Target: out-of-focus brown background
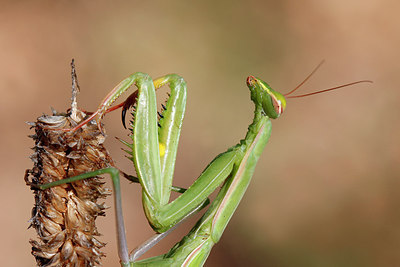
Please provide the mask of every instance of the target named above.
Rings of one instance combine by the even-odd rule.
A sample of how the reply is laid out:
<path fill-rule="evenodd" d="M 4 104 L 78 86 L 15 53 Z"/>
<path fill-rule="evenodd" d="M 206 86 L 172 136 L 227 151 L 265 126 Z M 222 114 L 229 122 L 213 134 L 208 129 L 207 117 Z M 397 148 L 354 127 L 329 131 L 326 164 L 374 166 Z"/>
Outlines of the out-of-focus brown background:
<path fill-rule="evenodd" d="M 2 211 L 0 225 L 2 241 L 0 247 L 2 266 L 35 266 L 28 240 L 36 236 L 34 229 L 26 230 L 33 202 L 33 195 L 23 180 L 24 170 L 33 166 L 29 158 L 33 141 L 26 136 L 33 133 L 24 122 L 34 120 L 43 113 L 50 113 L 50 106 L 60 111 L 68 109 L 70 102 L 70 60 L 75 57 L 81 90 L 78 105 L 87 110 L 94 110 L 108 91 L 131 72 L 142 71 L 156 77 L 170 72 L 182 74 L 188 84 L 188 101 L 177 164 L 175 185 L 189 186 L 212 158 L 243 138 L 252 116 L 253 109 L 244 79 L 250 74 L 261 77 L 277 90 L 286 92 L 296 86 L 324 58 L 326 63 L 303 88 L 302 93 L 363 79 L 371 79 L 375 84 L 362 84 L 336 92 L 302 99 L 289 100 L 285 114 L 273 123 L 272 136 L 259 162 L 251 185 L 219 244 L 214 248 L 206 266 L 400 266 L 400 190 L 399 129 L 400 35 L 399 2 L 394 0 L 312 1 L 183 1 L 10 1 L 0 2 L 0 121 L 1 195 Z M 153 233 L 143 216 L 139 187 L 125 182 L 123 195 L 129 243 L 131 249 Z M 120 116 L 118 112 L 106 116 L 107 146 L 120 167 L 131 174 L 134 170 L 113 136 L 126 137 L 128 132 L 121 127 Z M 106 218 L 98 218 L 101 240 L 107 242 L 104 266 L 117 266 L 113 208 L 109 208 Z M 190 229 L 193 219 L 147 255 L 156 255 L 166 251 Z M 106 202 L 112 206 L 111 198 Z"/>

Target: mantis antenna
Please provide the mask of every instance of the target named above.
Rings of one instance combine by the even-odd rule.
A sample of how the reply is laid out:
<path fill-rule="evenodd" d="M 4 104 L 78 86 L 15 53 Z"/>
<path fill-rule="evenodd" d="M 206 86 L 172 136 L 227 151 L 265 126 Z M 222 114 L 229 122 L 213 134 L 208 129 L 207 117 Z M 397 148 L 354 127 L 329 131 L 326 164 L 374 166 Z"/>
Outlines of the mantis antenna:
<path fill-rule="evenodd" d="M 291 96 L 291 94 L 299 89 L 305 82 L 309 80 L 309 79 L 320 67 L 324 62 L 324 60 L 322 60 L 306 78 L 298 85 L 295 88 L 289 92 L 283 95 L 286 98 L 299 98 L 313 95 L 325 92 L 336 90 L 341 88 L 346 87 L 357 84 L 362 83 L 373 83 L 373 81 L 369 80 L 362 80 L 345 84 L 338 86 L 309 93 L 300 95 Z"/>

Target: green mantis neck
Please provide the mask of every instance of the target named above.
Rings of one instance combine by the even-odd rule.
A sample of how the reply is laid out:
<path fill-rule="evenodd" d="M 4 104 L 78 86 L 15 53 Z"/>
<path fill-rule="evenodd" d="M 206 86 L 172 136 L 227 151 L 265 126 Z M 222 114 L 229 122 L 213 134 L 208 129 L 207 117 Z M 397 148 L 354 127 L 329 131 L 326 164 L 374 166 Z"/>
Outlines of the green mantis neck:
<path fill-rule="evenodd" d="M 261 105 L 255 105 L 254 117 L 252 123 L 248 126 L 248 130 L 244 139 L 243 138 L 237 146 L 239 148 L 244 152 L 249 148 L 254 141 L 263 124 L 264 124 L 269 120 L 268 116 L 266 116 Z"/>

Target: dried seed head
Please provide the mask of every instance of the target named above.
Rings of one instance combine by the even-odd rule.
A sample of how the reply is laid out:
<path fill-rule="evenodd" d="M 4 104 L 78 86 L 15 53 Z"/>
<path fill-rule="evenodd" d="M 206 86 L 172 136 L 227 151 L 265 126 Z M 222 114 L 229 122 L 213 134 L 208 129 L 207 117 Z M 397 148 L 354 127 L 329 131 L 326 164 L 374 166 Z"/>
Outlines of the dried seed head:
<path fill-rule="evenodd" d="M 29 124 L 35 128 L 35 135 L 30 136 L 35 140 L 34 154 L 30 157 L 34 163 L 34 168 L 27 170 L 25 179 L 35 193 L 35 205 L 32 211 L 31 226 L 36 229 L 40 241 L 31 240 L 32 252 L 36 259 L 38 266 L 98 266 L 104 254 L 100 250 L 105 244 L 96 239 L 99 234 L 96 229 L 95 222 L 96 217 L 104 214 L 105 205 L 97 203 L 99 198 L 104 198 L 111 193 L 104 186 L 102 180 L 98 177 L 88 179 L 43 190 L 36 189 L 34 185 L 40 185 L 114 165 L 111 158 L 103 145 L 104 137 L 99 131 L 96 124 L 88 124 L 74 132 L 57 131 L 56 129 L 72 128 L 78 122 L 68 116 L 60 114 L 49 116 L 43 115 L 34 123 Z M 85 117 L 85 113 L 77 110 L 75 118 L 80 120 Z"/>

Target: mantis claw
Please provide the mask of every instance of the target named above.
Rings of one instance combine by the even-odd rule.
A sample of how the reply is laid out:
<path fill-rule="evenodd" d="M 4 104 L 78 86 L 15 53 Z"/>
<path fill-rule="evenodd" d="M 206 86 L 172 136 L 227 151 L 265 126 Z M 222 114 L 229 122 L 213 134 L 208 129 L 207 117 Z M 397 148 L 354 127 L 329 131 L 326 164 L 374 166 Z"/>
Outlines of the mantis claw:
<path fill-rule="evenodd" d="M 126 124 L 125 120 L 126 116 L 126 112 L 127 110 L 135 105 L 138 94 L 138 90 L 137 90 L 131 94 L 125 101 L 123 107 L 121 115 L 122 123 L 125 129 L 126 129 Z"/>

